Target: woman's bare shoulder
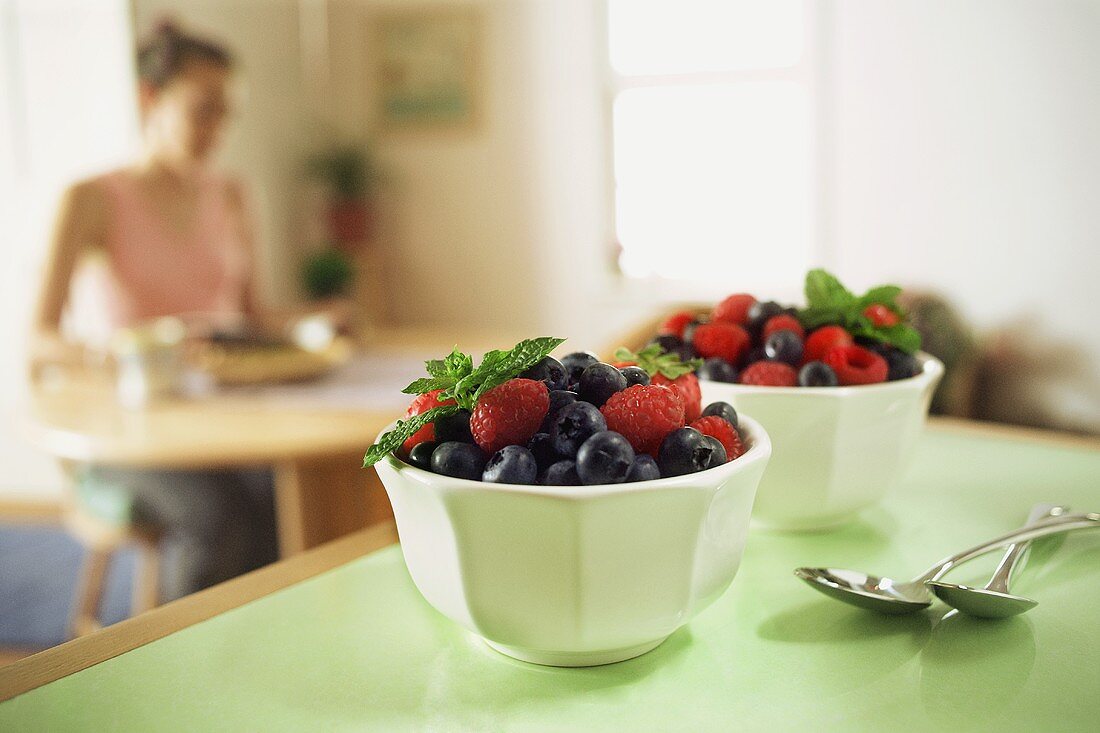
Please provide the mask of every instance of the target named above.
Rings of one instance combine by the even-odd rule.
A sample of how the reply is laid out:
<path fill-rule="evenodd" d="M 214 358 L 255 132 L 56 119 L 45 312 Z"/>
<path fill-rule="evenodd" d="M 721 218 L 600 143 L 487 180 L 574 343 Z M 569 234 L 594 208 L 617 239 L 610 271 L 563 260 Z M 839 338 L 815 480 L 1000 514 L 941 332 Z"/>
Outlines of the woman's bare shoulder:
<path fill-rule="evenodd" d="M 62 194 L 58 214 L 61 221 L 71 221 L 82 234 L 84 238 L 93 237 L 105 228 L 109 214 L 108 193 L 109 177 L 114 174 L 107 173 L 78 180 L 68 185 Z"/>

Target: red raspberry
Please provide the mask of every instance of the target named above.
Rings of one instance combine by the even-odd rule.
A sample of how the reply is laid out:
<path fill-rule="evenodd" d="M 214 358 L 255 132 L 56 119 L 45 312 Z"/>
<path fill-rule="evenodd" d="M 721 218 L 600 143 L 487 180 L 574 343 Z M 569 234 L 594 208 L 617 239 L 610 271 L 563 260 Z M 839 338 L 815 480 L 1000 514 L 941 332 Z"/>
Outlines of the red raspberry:
<path fill-rule="evenodd" d="M 444 391 L 440 389 L 419 395 L 415 398 L 406 410 L 404 417 L 409 418 L 423 413 L 433 408 L 445 405 L 455 405 L 454 400 L 439 402 L 437 396 Z M 434 424 L 429 423 L 407 438 L 402 445 L 402 449 L 406 455 L 415 445 L 424 442 L 434 440 Z"/>
<path fill-rule="evenodd" d="M 872 351 L 856 345 L 834 347 L 826 353 L 823 361 L 836 372 L 840 386 L 875 384 L 886 381 L 888 373 L 888 364 L 882 356 Z"/>
<path fill-rule="evenodd" d="M 748 321 L 748 310 L 757 302 L 755 297 L 748 294 L 732 294 L 716 305 L 712 312 L 712 320 L 728 322 L 739 325 L 746 325 Z"/>
<path fill-rule="evenodd" d="M 849 346 L 855 344 L 852 337 L 843 327 L 833 325 L 819 328 L 811 333 L 804 343 L 803 363 L 822 360 L 827 352 L 835 346 Z"/>
<path fill-rule="evenodd" d="M 773 386 L 792 387 L 797 385 L 797 372 L 793 367 L 785 363 L 772 361 L 759 361 L 752 364 L 742 371 L 740 378 L 741 384 L 764 386 Z"/>
<path fill-rule="evenodd" d="M 692 373 L 682 375 L 673 380 L 668 378 L 658 372 L 651 377 L 651 384 L 663 385 L 669 387 L 680 396 L 684 404 L 685 420 L 689 422 L 698 418 L 702 411 L 700 386 L 697 377 Z"/>
<path fill-rule="evenodd" d="M 685 326 L 696 319 L 695 314 L 687 311 L 682 311 L 669 316 L 661 325 L 658 331 L 659 334 L 672 334 L 682 339 Z"/>
<path fill-rule="evenodd" d="M 608 429 L 622 434 L 637 452 L 655 456 L 664 438 L 673 431 L 685 425 L 683 399 L 674 391 L 665 385 L 635 385 L 612 395 L 600 409 L 607 422 Z"/>
<path fill-rule="evenodd" d="M 726 420 L 717 416 L 706 416 L 693 421 L 689 426 L 709 436 L 716 438 L 722 444 L 726 451 L 728 460 L 733 460 L 744 453 L 743 445 L 735 428 Z"/>
<path fill-rule="evenodd" d="M 492 454 L 508 445 L 526 445 L 538 429 L 549 410 L 549 393 L 545 382 L 516 377 L 481 394 L 471 415 L 470 426 L 475 442 L 487 453 Z"/>
<path fill-rule="evenodd" d="M 695 330 L 693 337 L 693 345 L 697 353 L 704 358 L 713 357 L 720 357 L 734 364 L 738 363 L 740 356 L 749 349 L 751 344 L 751 338 L 745 329 L 738 325 L 723 321 L 699 325 Z"/>
<path fill-rule="evenodd" d="M 761 339 L 765 340 L 773 333 L 780 330 L 789 330 L 797 334 L 801 340 L 805 338 L 805 332 L 797 318 L 788 314 L 779 314 L 768 319 L 763 326 Z"/>
<path fill-rule="evenodd" d="M 900 318 L 898 314 L 885 305 L 877 303 L 867 306 L 862 313 L 866 317 L 877 327 L 890 327 L 896 325 L 900 322 Z"/>

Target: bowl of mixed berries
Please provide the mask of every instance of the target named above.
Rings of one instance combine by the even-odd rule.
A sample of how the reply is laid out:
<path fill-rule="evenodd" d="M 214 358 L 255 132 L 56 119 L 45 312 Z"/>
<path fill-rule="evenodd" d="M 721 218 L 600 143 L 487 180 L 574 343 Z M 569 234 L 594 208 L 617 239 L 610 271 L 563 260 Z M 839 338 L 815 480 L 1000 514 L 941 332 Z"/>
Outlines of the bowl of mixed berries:
<path fill-rule="evenodd" d="M 709 310 L 683 310 L 664 319 L 648 348 L 671 352 L 685 359 L 700 359 L 697 372 L 704 399 L 725 401 L 761 421 L 774 443 L 774 455 L 761 484 L 753 513 L 753 525 L 792 530 L 824 529 L 852 519 L 859 511 L 879 501 L 905 470 L 926 417 L 932 394 L 943 373 L 943 364 L 920 350 L 920 334 L 909 326 L 897 300 L 901 289 L 887 284 L 857 296 L 824 270 L 812 270 L 805 280 L 806 307 L 796 308 L 742 293 L 730 295 Z"/>
<path fill-rule="evenodd" d="M 726 590 L 739 566 L 755 492 L 770 454 L 770 442 L 760 425 L 722 401 L 703 406 L 693 366 L 670 354 L 656 364 L 614 366 L 587 352 L 570 353 L 559 360 L 550 355 L 563 341 L 544 337 L 520 342 L 512 350 L 487 352 L 475 368 L 472 357 L 455 351 L 444 359 L 426 362 L 428 374 L 404 390 L 415 396 L 403 419 L 390 426 L 367 452 L 364 465 L 375 465 L 391 501 L 407 568 L 428 603 L 502 653 L 525 661 L 558 666 L 589 666 L 625 660 L 651 650 Z"/>

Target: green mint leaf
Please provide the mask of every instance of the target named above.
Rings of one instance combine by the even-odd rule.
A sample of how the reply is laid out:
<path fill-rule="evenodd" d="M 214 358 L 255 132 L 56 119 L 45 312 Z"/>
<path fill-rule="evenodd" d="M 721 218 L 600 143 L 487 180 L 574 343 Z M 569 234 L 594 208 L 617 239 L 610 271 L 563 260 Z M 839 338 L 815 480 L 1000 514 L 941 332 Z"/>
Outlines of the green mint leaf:
<path fill-rule="evenodd" d="M 413 394 L 418 395 L 440 389 L 446 390 L 452 388 L 457 381 L 451 377 L 444 376 L 442 377 L 433 377 L 421 378 L 416 380 L 401 391 L 405 394 Z"/>
<path fill-rule="evenodd" d="M 800 311 L 798 317 L 803 326 L 807 329 L 811 330 L 826 325 L 839 325 L 844 323 L 845 319 L 845 312 L 836 308 L 810 307 Z"/>
<path fill-rule="evenodd" d="M 656 343 L 648 345 L 636 354 L 623 346 L 614 351 L 614 358 L 621 362 L 634 362 L 652 377 L 659 373 L 669 379 L 675 379 L 680 376 L 694 371 L 703 364 L 703 359 L 693 359 L 686 362 L 681 361 L 679 355 L 671 352 L 666 352 Z"/>
<path fill-rule="evenodd" d="M 904 324 L 898 324 L 888 327 L 875 327 L 868 322 L 852 330 L 853 335 L 866 337 L 875 339 L 881 342 L 895 347 L 907 353 L 911 354 L 919 350 L 921 346 L 921 338 L 920 333 L 911 327 Z"/>
<path fill-rule="evenodd" d="M 859 304 L 861 308 L 878 303 L 894 308 L 896 299 L 902 293 L 902 288 L 894 285 L 884 285 L 878 287 L 872 288 L 859 299 Z"/>
<path fill-rule="evenodd" d="M 808 308 L 829 308 L 843 310 L 849 309 L 856 299 L 853 293 L 843 286 L 835 276 L 823 269 L 815 269 L 808 272 L 805 281 L 805 295 Z"/>
<path fill-rule="evenodd" d="M 563 343 L 565 339 L 549 337 L 542 337 L 534 339 L 528 339 L 520 342 L 507 352 L 498 352 L 502 354 L 481 374 L 481 382 L 473 396 L 473 402 L 486 391 L 513 378 L 534 365 Z M 482 372 L 484 361 L 479 366 L 477 372 Z"/>
<path fill-rule="evenodd" d="M 429 360 L 425 362 L 426 371 L 432 378 L 440 378 L 448 376 L 449 371 L 444 360 Z"/>
<path fill-rule="evenodd" d="M 364 457 L 363 467 L 369 467 L 396 451 L 411 436 L 426 425 L 440 418 L 458 412 L 458 405 L 447 405 L 433 408 L 425 412 L 407 419 L 398 421 L 394 428 L 384 434 L 369 448 Z"/>
<path fill-rule="evenodd" d="M 447 370 L 447 374 L 453 377 L 457 380 L 469 375 L 473 371 L 472 356 L 458 351 L 457 345 L 448 357 L 443 361 Z"/>

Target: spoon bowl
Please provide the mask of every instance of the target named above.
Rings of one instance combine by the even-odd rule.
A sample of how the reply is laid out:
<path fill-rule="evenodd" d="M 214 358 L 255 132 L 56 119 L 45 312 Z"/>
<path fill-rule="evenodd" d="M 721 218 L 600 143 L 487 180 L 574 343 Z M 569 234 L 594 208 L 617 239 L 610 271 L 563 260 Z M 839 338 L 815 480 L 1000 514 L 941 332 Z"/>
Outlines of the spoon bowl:
<path fill-rule="evenodd" d="M 794 574 L 821 592 L 855 606 L 887 614 L 901 615 L 929 607 L 934 599 L 924 584 L 911 582 L 899 583 L 888 578 L 881 578 L 850 570 L 826 568 L 798 568 Z"/>
<path fill-rule="evenodd" d="M 1021 596 L 989 589 L 929 580 L 926 584 L 939 599 L 962 612 L 972 616 L 991 619 L 1008 618 L 1026 612 L 1037 605 L 1037 601 Z"/>

